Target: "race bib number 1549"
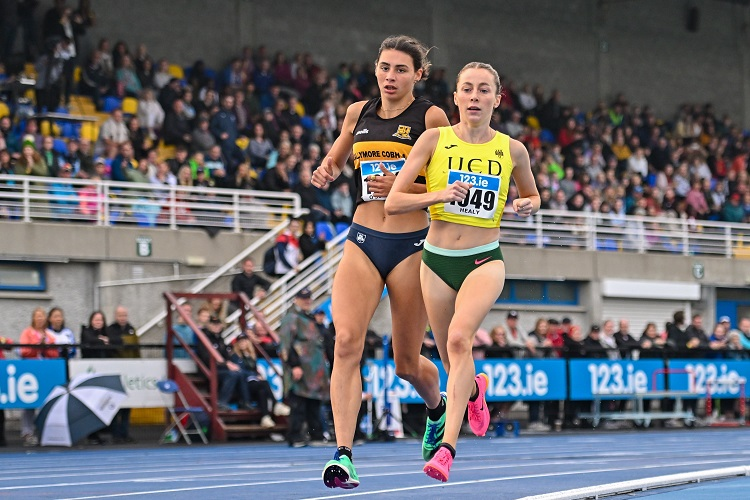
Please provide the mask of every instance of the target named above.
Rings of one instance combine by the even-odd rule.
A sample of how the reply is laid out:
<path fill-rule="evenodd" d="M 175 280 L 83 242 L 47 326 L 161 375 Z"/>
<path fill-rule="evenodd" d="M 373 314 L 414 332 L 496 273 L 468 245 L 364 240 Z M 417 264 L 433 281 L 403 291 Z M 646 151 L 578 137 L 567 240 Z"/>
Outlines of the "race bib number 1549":
<path fill-rule="evenodd" d="M 464 200 L 457 202 L 444 203 L 444 211 L 449 213 L 486 219 L 493 219 L 498 207 L 498 200 L 500 189 L 500 177 L 482 174 L 467 173 L 456 171 L 450 171 L 448 177 L 448 185 L 458 182 L 462 182 L 472 184 L 472 187 Z"/>

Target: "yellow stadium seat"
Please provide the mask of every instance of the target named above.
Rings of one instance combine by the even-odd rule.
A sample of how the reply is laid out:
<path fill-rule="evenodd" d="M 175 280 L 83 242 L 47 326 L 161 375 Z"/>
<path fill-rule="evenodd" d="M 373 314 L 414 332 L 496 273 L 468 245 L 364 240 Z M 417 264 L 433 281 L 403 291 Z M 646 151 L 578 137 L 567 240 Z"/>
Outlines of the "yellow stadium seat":
<path fill-rule="evenodd" d="M 133 115 L 137 114 L 138 106 L 138 100 L 132 97 L 125 97 L 122 102 L 122 110 L 123 114 L 129 115 Z"/>
<path fill-rule="evenodd" d="M 37 73 L 35 67 L 33 63 L 26 63 L 24 68 L 24 72 L 27 76 L 36 78 Z"/>
<path fill-rule="evenodd" d="M 92 142 L 94 142 L 98 139 L 99 127 L 96 123 L 88 122 L 83 122 L 81 125 L 80 136 Z"/>
<path fill-rule="evenodd" d="M 182 67 L 178 65 L 174 64 L 170 64 L 168 67 L 168 73 L 175 78 L 182 79 L 180 80 L 184 79 L 184 71 Z"/>
<path fill-rule="evenodd" d="M 11 115 L 10 114 L 10 112 L 9 108 L 5 102 L 0 101 L 0 118 Z"/>
<path fill-rule="evenodd" d="M 76 83 L 80 82 L 81 78 L 82 70 L 80 66 L 76 66 L 74 69 L 73 76 L 73 82 Z"/>
<path fill-rule="evenodd" d="M 239 149 L 244 151 L 248 146 L 250 141 L 250 139 L 244 136 L 240 136 L 235 142 L 237 146 Z"/>
<path fill-rule="evenodd" d="M 527 124 L 531 127 L 536 130 L 541 130 L 541 126 L 539 121 L 537 117 L 533 116 L 528 116 L 527 119 Z"/>
<path fill-rule="evenodd" d="M 159 162 L 160 161 L 169 159 L 174 158 L 176 151 L 176 146 L 169 146 L 164 144 L 163 140 L 160 140 L 157 149 Z"/>

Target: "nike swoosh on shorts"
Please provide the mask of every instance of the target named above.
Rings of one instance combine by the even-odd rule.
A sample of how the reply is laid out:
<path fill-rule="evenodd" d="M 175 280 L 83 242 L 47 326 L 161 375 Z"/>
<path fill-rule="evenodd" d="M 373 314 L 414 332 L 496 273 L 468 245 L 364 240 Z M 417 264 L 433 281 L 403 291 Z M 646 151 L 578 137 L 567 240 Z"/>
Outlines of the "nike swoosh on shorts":
<path fill-rule="evenodd" d="M 479 266 L 480 265 L 486 262 L 492 258 L 493 257 L 489 256 L 479 260 L 481 259 L 475 259 L 475 265 Z"/>

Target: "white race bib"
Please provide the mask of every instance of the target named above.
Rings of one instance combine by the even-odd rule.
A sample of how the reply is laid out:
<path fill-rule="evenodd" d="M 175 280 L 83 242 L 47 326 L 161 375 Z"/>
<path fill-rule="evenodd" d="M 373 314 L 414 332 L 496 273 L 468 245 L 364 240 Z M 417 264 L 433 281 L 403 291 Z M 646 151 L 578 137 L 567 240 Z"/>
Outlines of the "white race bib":
<path fill-rule="evenodd" d="M 463 201 L 446 203 L 444 205 L 444 211 L 448 213 L 485 219 L 493 219 L 498 208 L 498 203 L 500 188 L 500 178 L 495 176 L 473 173 L 467 173 L 451 170 L 448 175 L 448 185 L 452 184 L 459 181 L 470 184 L 473 186 Z"/>
<path fill-rule="evenodd" d="M 377 197 L 370 193 L 368 187 L 367 178 L 371 176 L 379 176 L 384 175 L 380 168 L 381 163 L 389 171 L 395 175 L 399 173 L 405 162 L 405 159 L 384 161 L 382 160 L 368 161 L 361 161 L 360 165 L 362 188 L 362 201 L 385 200 L 385 197 Z"/>

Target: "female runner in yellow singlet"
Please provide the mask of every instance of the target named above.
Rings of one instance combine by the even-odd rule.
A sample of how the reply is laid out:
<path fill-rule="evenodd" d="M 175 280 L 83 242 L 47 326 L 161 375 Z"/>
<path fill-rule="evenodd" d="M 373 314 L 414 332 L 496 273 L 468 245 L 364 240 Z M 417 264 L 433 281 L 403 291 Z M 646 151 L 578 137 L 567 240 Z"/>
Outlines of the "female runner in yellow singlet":
<path fill-rule="evenodd" d="M 444 482 L 448 480 L 463 417 L 468 402 L 469 424 L 476 435 L 483 437 L 491 420 L 484 396 L 488 381 L 486 374 L 476 375 L 471 350 L 474 335 L 502 291 L 505 278 L 505 267 L 498 241 L 500 220 L 504 211 L 511 175 L 516 184 L 520 196 L 511 203 L 518 216 L 528 217 L 539 209 L 540 199 L 531 169 L 528 152 L 522 143 L 492 129 L 489 124 L 493 111 L 501 102 L 501 88 L 498 74 L 489 64 L 469 63 L 459 72 L 454 99 L 460 113 L 460 122 L 455 125 L 427 131 L 420 137 L 395 182 L 385 204 L 386 212 L 391 215 L 410 213 L 429 207 L 432 220 L 422 254 L 421 285 L 429 320 L 442 361 L 448 374 L 445 432 L 437 451 L 423 469 L 428 475 Z M 427 193 L 410 193 L 411 184 L 426 165 Z"/>

